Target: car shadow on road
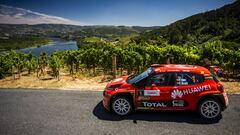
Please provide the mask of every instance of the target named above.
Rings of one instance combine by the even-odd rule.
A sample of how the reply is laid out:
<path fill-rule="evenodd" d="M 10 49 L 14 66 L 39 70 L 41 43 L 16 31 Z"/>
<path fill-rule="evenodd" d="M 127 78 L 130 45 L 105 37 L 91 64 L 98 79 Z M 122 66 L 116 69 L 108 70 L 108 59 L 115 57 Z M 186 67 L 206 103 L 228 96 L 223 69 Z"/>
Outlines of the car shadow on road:
<path fill-rule="evenodd" d="M 218 123 L 221 119 L 222 117 L 219 118 L 215 120 L 210 120 L 202 119 L 196 112 L 192 112 L 172 111 L 136 111 L 133 113 L 127 116 L 119 116 L 110 112 L 103 107 L 102 102 L 99 102 L 95 107 L 93 110 L 93 115 L 97 117 L 97 118 L 101 120 L 112 121 L 131 120 L 133 121 L 133 123 L 137 124 L 138 121 L 150 121 L 169 122 L 177 122 L 182 123 L 182 122 L 194 124 L 211 124 Z"/>

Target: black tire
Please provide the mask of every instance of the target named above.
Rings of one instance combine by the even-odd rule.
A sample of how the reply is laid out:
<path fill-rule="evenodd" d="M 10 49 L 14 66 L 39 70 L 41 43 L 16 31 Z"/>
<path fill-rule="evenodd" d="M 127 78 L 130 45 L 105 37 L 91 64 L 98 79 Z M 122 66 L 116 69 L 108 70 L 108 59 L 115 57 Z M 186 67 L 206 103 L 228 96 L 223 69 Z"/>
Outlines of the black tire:
<path fill-rule="evenodd" d="M 221 105 L 217 100 L 211 99 L 206 99 L 204 100 L 200 103 L 198 107 L 198 111 L 201 117 L 205 119 L 218 119 L 221 115 Z"/>
<path fill-rule="evenodd" d="M 133 109 L 133 105 L 131 101 L 127 98 L 125 97 L 120 96 L 115 98 L 114 98 L 111 105 L 111 109 L 114 113 L 118 115 L 123 116 L 129 115 L 132 111 Z"/>

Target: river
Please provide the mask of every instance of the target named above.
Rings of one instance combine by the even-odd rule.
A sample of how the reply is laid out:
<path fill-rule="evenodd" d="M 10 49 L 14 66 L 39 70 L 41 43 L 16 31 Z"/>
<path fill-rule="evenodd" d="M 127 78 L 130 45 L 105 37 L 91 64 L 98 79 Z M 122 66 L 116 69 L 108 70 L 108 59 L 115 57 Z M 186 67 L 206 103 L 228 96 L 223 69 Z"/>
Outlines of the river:
<path fill-rule="evenodd" d="M 18 52 L 22 52 L 27 53 L 32 52 L 34 55 L 39 56 L 41 52 L 45 52 L 50 55 L 52 52 L 57 51 L 73 50 L 77 50 L 78 49 L 77 44 L 77 42 L 75 41 L 66 41 L 58 39 L 52 39 L 53 41 L 51 43 L 44 45 L 40 47 L 32 48 L 26 48 L 17 50 Z"/>

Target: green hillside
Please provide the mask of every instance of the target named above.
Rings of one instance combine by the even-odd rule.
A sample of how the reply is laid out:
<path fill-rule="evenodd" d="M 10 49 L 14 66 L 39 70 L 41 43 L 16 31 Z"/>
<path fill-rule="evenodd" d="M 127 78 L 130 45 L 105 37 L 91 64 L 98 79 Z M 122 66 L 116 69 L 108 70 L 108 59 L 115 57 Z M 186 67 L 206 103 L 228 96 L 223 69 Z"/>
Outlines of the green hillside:
<path fill-rule="evenodd" d="M 70 36 L 74 38 L 81 37 L 90 37 L 94 36 L 99 37 L 124 36 L 143 32 L 152 30 L 158 28 L 157 26 L 153 27 L 145 27 L 135 26 L 131 27 L 127 26 L 77 26 L 73 25 L 53 24 L 49 24 L 29 25 L 24 24 L 22 25 L 4 24 L 0 24 L 0 36 L 9 35 L 7 36 L 13 37 L 34 36 L 45 36 L 50 37 L 48 36 L 61 37 L 65 37 L 65 38 Z"/>
<path fill-rule="evenodd" d="M 130 38 L 138 35 L 143 32 L 152 30 L 158 28 L 157 26 L 153 27 L 145 27 L 135 26 L 131 27 L 127 26 L 77 26 L 73 25 L 53 24 L 47 24 L 31 25 L 21 24 L 23 25 L 4 24 L 0 24 L 0 51 L 13 49 L 17 49 L 35 46 L 41 44 L 43 40 L 54 37 L 69 40 L 76 40 L 81 41 L 86 39 L 87 42 L 91 42 L 96 40 L 113 41 L 118 40 L 124 43 L 130 42 Z M 31 38 L 35 36 L 37 38 Z"/>
<path fill-rule="evenodd" d="M 158 40 L 159 37 L 164 38 L 168 40 L 170 44 L 183 44 L 188 43 L 201 44 L 208 41 L 221 40 L 225 44 L 230 44 L 233 46 L 240 46 L 240 1 L 237 1 L 231 4 L 226 5 L 221 8 L 203 13 L 197 14 L 175 22 L 171 24 L 152 31 L 143 33 L 142 35 L 134 39 L 137 43 L 142 41 L 146 42 L 154 41 Z"/>

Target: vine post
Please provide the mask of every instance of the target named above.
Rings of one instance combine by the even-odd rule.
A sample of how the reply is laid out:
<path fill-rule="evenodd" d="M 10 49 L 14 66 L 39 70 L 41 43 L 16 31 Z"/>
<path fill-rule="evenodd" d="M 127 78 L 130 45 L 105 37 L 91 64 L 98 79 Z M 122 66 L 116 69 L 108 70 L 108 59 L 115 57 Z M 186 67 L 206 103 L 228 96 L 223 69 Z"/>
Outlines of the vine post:
<path fill-rule="evenodd" d="M 112 57 L 112 67 L 113 77 L 115 80 L 117 73 L 116 67 L 117 65 L 117 61 L 116 54 L 113 54 Z"/>

